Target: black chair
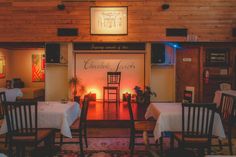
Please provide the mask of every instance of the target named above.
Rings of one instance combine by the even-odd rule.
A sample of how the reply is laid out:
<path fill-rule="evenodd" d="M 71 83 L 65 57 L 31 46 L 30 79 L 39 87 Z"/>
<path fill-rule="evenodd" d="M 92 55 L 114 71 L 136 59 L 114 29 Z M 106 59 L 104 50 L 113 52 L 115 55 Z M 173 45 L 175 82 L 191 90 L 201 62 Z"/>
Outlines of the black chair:
<path fill-rule="evenodd" d="M 36 149 L 39 143 L 43 142 L 44 141 L 46 145 L 47 143 L 48 149 L 50 149 L 53 143 L 54 137 L 54 130 L 52 129 L 39 129 L 37 124 L 37 112 L 38 114 L 37 102 L 32 102 L 29 101 L 25 102 L 5 102 L 4 105 L 4 110 L 5 112 L 8 131 L 8 142 L 9 140 L 8 153 L 9 157 L 13 156 L 13 148 L 15 145 L 16 149 L 16 156 L 19 157 L 24 157 L 25 155 L 25 147 L 28 146 L 32 146 Z"/>
<path fill-rule="evenodd" d="M 121 72 L 107 72 L 107 86 L 104 86 L 103 89 L 103 103 L 108 102 L 108 103 L 111 102 L 115 102 L 117 105 L 120 101 L 120 84 L 121 76 Z"/>
<path fill-rule="evenodd" d="M 199 150 L 200 156 L 204 156 L 204 149 L 207 148 L 208 152 L 209 155 L 211 151 L 212 130 L 215 112 L 216 110 L 216 104 L 210 103 L 212 104 L 200 104 L 192 103 L 187 104 L 183 103 L 182 106 L 182 132 L 174 132 L 172 135 L 171 139 L 171 143 L 172 149 L 174 144 L 174 139 L 177 140 L 179 145 L 181 149 L 190 148 L 198 148 Z"/>
<path fill-rule="evenodd" d="M 5 114 L 4 113 L 4 108 L 3 104 L 6 100 L 6 97 L 5 92 L 0 92 L 0 127 L 3 121 L 4 117 Z M 2 134 L 1 136 L 0 134 L 0 138 L 4 138 L 6 139 L 2 141 L 4 142 L 0 142 L 1 143 L 5 143 L 6 146 L 7 144 L 7 135 L 6 134 Z"/>
<path fill-rule="evenodd" d="M 232 130 L 235 125 L 236 127 L 236 98 L 233 96 L 223 93 L 222 93 L 220 105 L 218 109 L 224 128 L 225 132 L 227 136 L 228 142 L 229 143 L 225 145 L 222 145 L 221 139 L 220 141 L 219 139 L 219 143 L 221 150 L 223 146 L 229 146 L 229 151 L 231 155 L 233 155 L 232 142 Z"/>
<path fill-rule="evenodd" d="M 145 138 L 149 138 L 151 134 L 152 138 L 153 136 L 153 131 L 155 127 L 156 123 L 156 121 L 154 120 L 134 120 L 134 119 L 131 102 L 131 98 L 132 97 L 128 96 L 128 102 L 127 100 L 128 106 L 130 117 L 130 145 L 129 143 L 130 153 L 132 157 L 133 155 L 135 145 L 148 145 L 145 143 L 137 143 L 135 139 L 142 137 Z M 160 140 L 160 153 L 162 156 L 162 137 Z M 153 154 L 153 152 L 150 148 L 151 147 L 146 147 L 149 153 Z M 146 137 L 142 136 L 145 134 L 143 134 L 145 131 Z M 159 145 L 156 143 L 154 143 L 155 146 Z M 155 155 L 151 155 L 153 156 Z M 148 142 L 148 139 L 147 140 Z"/>
<path fill-rule="evenodd" d="M 84 98 L 82 108 L 80 117 L 75 120 L 75 121 L 70 127 L 72 134 L 73 138 L 76 137 L 80 138 L 79 139 L 79 141 L 75 141 L 63 142 L 63 137 L 61 134 L 60 144 L 62 145 L 64 143 L 78 143 L 80 144 L 80 148 L 81 156 L 84 156 L 83 145 L 83 136 L 85 141 L 86 147 L 88 147 L 87 140 L 87 115 L 88 109 L 90 98 L 87 94 Z"/>
<path fill-rule="evenodd" d="M 4 119 L 4 111 L 3 102 L 7 101 L 6 100 L 6 97 L 5 92 L 0 92 L 0 120 L 3 119 Z"/>

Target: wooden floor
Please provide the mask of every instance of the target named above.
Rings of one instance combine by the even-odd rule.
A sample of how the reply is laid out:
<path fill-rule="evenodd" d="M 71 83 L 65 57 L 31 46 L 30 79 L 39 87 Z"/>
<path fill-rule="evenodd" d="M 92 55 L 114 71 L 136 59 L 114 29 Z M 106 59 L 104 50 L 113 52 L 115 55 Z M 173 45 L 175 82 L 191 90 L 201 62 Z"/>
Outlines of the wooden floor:
<path fill-rule="evenodd" d="M 130 118 L 127 104 L 126 102 L 122 102 L 118 105 L 117 105 L 114 103 L 107 103 L 103 104 L 103 102 L 99 101 L 90 102 L 88 110 L 88 123 L 90 126 L 103 127 L 109 126 L 112 127 L 124 127 L 129 126 L 129 122 Z M 134 116 L 134 118 L 140 120 L 140 119 L 144 119 L 146 108 L 139 106 L 135 103 L 132 103 L 132 108 Z"/>

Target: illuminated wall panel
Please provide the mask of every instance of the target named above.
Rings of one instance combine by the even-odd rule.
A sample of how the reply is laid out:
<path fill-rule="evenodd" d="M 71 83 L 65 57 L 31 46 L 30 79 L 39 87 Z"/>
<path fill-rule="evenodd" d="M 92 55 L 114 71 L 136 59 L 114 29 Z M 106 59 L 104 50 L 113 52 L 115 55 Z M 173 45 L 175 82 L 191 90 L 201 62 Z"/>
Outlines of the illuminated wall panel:
<path fill-rule="evenodd" d="M 128 92 L 134 94 L 133 88 L 137 85 L 143 88 L 144 84 L 144 54 L 76 54 L 76 74 L 80 81 L 82 85 L 84 85 L 87 93 L 91 92 L 96 94 L 97 99 L 102 99 L 103 86 L 106 86 L 107 76 L 106 76 L 108 71 L 121 71 L 121 94 Z"/>

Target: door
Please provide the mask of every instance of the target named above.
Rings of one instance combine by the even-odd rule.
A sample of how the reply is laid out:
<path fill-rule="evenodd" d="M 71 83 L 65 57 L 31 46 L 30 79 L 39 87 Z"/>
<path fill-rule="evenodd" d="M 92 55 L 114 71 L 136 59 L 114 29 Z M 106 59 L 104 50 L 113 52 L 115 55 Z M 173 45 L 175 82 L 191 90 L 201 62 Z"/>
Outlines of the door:
<path fill-rule="evenodd" d="M 200 81 L 200 64 L 199 60 L 200 56 L 200 49 L 197 47 L 186 47 L 188 48 L 178 49 L 177 48 L 176 57 L 176 101 L 178 102 L 182 102 L 184 94 L 184 90 L 188 87 L 191 89 L 195 88 L 194 89 L 194 93 L 193 98 L 194 96 L 194 102 L 199 102 Z"/>

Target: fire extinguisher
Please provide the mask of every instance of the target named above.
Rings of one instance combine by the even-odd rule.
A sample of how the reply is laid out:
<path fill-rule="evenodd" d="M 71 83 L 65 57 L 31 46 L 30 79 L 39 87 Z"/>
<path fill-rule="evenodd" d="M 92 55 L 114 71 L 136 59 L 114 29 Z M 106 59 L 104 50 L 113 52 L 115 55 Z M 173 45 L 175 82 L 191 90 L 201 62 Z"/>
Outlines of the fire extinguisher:
<path fill-rule="evenodd" d="M 204 80 L 205 84 L 208 84 L 209 80 L 209 71 L 207 70 L 205 70 L 204 76 Z"/>

